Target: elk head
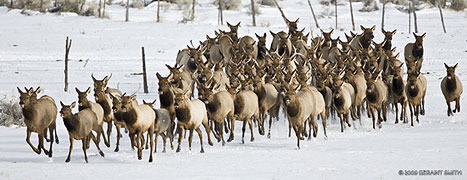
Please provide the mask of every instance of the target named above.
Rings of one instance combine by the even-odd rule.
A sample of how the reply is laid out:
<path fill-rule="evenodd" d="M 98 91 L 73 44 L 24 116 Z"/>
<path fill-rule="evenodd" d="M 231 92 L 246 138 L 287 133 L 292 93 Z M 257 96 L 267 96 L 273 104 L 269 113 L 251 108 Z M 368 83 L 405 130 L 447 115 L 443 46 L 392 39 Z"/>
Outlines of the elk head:
<path fill-rule="evenodd" d="M 447 73 L 447 79 L 450 80 L 455 78 L 455 70 L 457 67 L 458 63 L 457 62 L 454 66 L 450 67 L 445 63 L 444 63 Z"/>
<path fill-rule="evenodd" d="M 414 33 L 412 34 L 414 35 L 416 42 L 415 40 L 415 44 L 414 44 L 417 49 L 423 49 L 423 39 L 425 38 L 426 34 L 427 33 L 425 33 L 420 36 L 418 36 Z"/>

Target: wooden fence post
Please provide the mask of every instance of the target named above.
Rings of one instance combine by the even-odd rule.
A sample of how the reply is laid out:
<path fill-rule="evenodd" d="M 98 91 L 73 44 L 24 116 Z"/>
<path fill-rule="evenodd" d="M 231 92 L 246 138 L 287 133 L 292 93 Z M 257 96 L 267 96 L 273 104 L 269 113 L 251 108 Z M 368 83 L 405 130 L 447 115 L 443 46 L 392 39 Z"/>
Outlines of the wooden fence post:
<path fill-rule="evenodd" d="M 223 25 L 223 8 L 222 6 L 223 0 L 219 0 L 219 10 L 218 21 L 218 25 L 221 24 L 219 25 Z"/>
<path fill-rule="evenodd" d="M 308 2 L 308 4 L 309 6 L 313 17 L 317 28 L 320 28 L 315 15 L 314 11 L 312 7 L 312 5 L 310 1 L 311 0 L 307 0 Z"/>
<path fill-rule="evenodd" d="M 411 12 L 412 8 L 410 0 L 408 3 L 409 8 L 408 6 L 408 14 L 409 16 L 408 15 L 409 19 L 409 34 L 411 34 Z"/>
<path fill-rule="evenodd" d="M 445 27 L 443 15 L 441 7 L 441 4 L 438 0 L 438 6 L 440 14 L 440 16 L 441 20 L 444 33 L 446 33 L 446 28 Z"/>
<path fill-rule="evenodd" d="M 277 1 L 275 0 L 273 0 L 274 3 L 280 12 L 283 19 L 287 26 L 288 26 L 287 19 L 282 9 L 279 5 Z"/>
<path fill-rule="evenodd" d="M 414 23 L 415 33 L 418 33 L 418 29 L 417 20 L 416 11 L 414 7 L 414 4 L 415 2 L 416 1 L 412 0 L 412 7 L 414 19 Z"/>
<path fill-rule="evenodd" d="M 125 22 L 128 22 L 129 20 L 129 0 L 127 0 L 126 3 L 126 11 L 125 18 Z"/>
<path fill-rule="evenodd" d="M 355 26 L 353 12 L 352 4 L 352 0 L 349 0 L 350 6 L 351 18 L 353 31 L 355 31 Z"/>
<path fill-rule="evenodd" d="M 157 22 L 160 22 L 160 0 L 158 0 L 157 3 Z"/>
<path fill-rule="evenodd" d="M 253 26 L 256 26 L 256 22 L 255 15 L 256 14 L 255 7 L 254 8 L 255 3 L 254 0 L 251 0 L 251 5 L 252 19 Z"/>
<path fill-rule="evenodd" d="M 143 70 L 143 79 L 144 89 L 144 93 L 148 94 L 147 93 L 149 92 L 148 89 L 147 77 L 146 68 L 145 54 L 144 47 L 142 47 L 142 54 Z"/>
<path fill-rule="evenodd" d="M 338 28 L 337 23 L 338 25 L 337 18 L 337 0 L 334 0 L 335 6 L 335 27 L 336 31 Z"/>
<path fill-rule="evenodd" d="M 385 12 L 385 8 L 386 0 L 383 0 L 382 16 L 382 20 L 381 25 L 382 29 L 384 29 L 384 22 Z"/>
<path fill-rule="evenodd" d="M 65 53 L 65 71 L 64 69 L 65 77 L 65 83 L 64 92 L 68 92 L 68 63 L 69 59 L 68 59 L 70 48 L 71 48 L 72 40 L 68 37 L 66 38 Z"/>

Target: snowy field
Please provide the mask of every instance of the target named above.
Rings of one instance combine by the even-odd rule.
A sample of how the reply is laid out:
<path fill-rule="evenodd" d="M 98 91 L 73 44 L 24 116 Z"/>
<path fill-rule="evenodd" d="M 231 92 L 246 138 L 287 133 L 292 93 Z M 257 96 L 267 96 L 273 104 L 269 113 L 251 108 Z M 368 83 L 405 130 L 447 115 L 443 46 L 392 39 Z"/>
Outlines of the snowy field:
<path fill-rule="evenodd" d="M 56 118 L 60 144 L 54 144 L 54 156 L 50 159 L 43 154 L 37 156 L 25 142 L 26 128 L 0 127 L 0 179 L 201 179 L 467 179 L 467 126 L 465 92 L 461 100 L 461 112 L 452 117 L 445 116 L 447 108 L 439 86 L 442 79 L 445 75 L 444 62 L 450 65 L 459 64 L 456 72 L 466 87 L 467 83 L 467 13 L 444 10 L 447 33 L 443 33 L 437 8 L 426 8 L 417 12 L 419 32 L 428 32 L 423 44 L 425 49 L 423 72 L 429 72 L 426 76 L 428 83 L 426 99 L 426 115 L 420 117 L 420 123 L 413 128 L 406 124 L 394 124 L 394 112 L 388 112 L 388 120 L 380 130 L 373 130 L 367 117 L 363 117 L 363 125 L 349 128 L 342 134 L 337 120 L 328 120 L 328 140 L 324 138 L 321 124 L 317 139 L 301 142 L 301 149 L 297 151 L 295 135 L 289 138 L 286 120 L 283 116 L 273 126 L 271 139 L 259 135 L 255 128 L 255 141 L 241 144 L 241 123 L 237 121 L 234 141 L 223 146 L 219 142 L 210 147 L 205 141 L 205 154 L 200 153 L 199 139 L 195 135 L 192 152 L 188 151 L 188 141 L 184 139 L 180 154 L 168 149 L 167 153 L 161 153 L 161 142 L 153 163 L 148 163 L 148 151 L 143 151 L 143 161 L 137 161 L 136 152 L 131 150 L 127 134 L 123 136 L 120 152 L 113 153 L 116 133 L 114 128 L 112 136 L 112 146 L 108 148 L 101 144 L 106 158 L 101 158 L 93 145 L 88 152 L 89 164 L 85 164 L 80 142 L 75 141 L 71 163 L 65 164 L 69 144 L 67 132 L 61 118 Z M 67 104 L 78 99 L 74 87 L 82 89 L 92 86 L 91 73 L 100 79 L 106 75 L 113 74 L 108 87 L 117 87 L 125 92 L 133 93 L 137 91 L 138 100 L 155 100 L 157 89 L 156 71 L 166 76 L 168 72 L 164 64 L 174 64 L 177 51 L 193 41 L 204 40 L 207 33 L 212 37 L 215 29 L 228 30 L 226 26 L 217 26 L 217 11 L 211 0 L 203 0 L 197 5 L 195 21 L 184 24 L 177 23 L 182 19 L 182 12 L 173 4 L 162 15 L 162 23 L 155 23 L 156 6 L 152 5 L 140 10 L 130 9 L 130 22 L 124 22 L 124 8 L 117 5 L 108 6 L 109 19 L 99 19 L 92 17 L 80 17 L 69 14 L 59 15 L 51 14 L 23 15 L 17 10 L 8 11 L 7 7 L 0 7 L 0 95 L 9 98 L 18 96 L 16 87 L 42 87 L 43 93 Z M 224 19 L 232 23 L 242 22 L 238 34 L 252 36 L 270 31 L 288 30 L 276 8 L 260 7 L 261 13 L 257 18 L 258 27 L 250 27 L 251 19 L 244 6 L 250 1 L 244 1 L 239 11 L 225 11 Z M 414 42 L 413 35 L 408 33 L 408 15 L 396 9 L 395 5 L 387 4 L 386 10 L 385 30 L 398 29 L 392 43 L 400 53 L 407 42 Z M 300 18 L 299 28 L 318 33 L 306 1 L 288 0 L 280 3 L 289 19 Z M 380 32 L 381 11 L 360 13 L 361 3 L 354 3 L 355 24 L 367 27 L 377 25 L 375 41 L 379 43 L 385 38 Z M 399 176 L 399 170 L 463 170 L 463 176 Z M 70 55 L 70 92 L 63 92 L 64 45 L 67 35 L 73 40 Z M 333 12 L 334 6 L 323 6 L 313 0 L 314 9 L 321 27 L 327 29 L 334 27 L 334 18 L 326 15 Z M 339 30 L 335 30 L 333 38 L 351 30 L 349 7 L 346 0 L 338 9 Z M 142 77 L 131 74 L 141 72 L 141 46 L 145 46 L 149 80 L 149 94 L 142 93 Z M 31 138 L 34 145 L 38 144 L 35 133 Z M 272 39 L 268 32 L 268 43 Z M 249 132 L 245 138 L 249 140 Z M 356 32 L 361 32 L 358 26 Z"/>

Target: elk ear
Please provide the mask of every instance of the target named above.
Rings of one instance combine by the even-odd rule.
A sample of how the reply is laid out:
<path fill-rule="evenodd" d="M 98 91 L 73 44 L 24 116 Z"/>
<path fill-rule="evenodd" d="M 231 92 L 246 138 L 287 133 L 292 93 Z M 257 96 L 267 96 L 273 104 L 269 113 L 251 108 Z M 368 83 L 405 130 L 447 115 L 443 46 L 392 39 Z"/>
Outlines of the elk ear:
<path fill-rule="evenodd" d="M 228 22 L 227 23 L 227 24 L 229 27 L 233 26 Z"/>
<path fill-rule="evenodd" d="M 256 32 L 255 34 L 258 39 L 260 39 L 260 37 Z"/>
<path fill-rule="evenodd" d="M 170 71 L 172 68 L 170 65 L 166 64 L 165 65 Z"/>
<path fill-rule="evenodd" d="M 71 104 L 71 108 L 74 108 L 76 106 L 76 102 L 74 102 Z"/>
<path fill-rule="evenodd" d="M 390 33 L 393 35 L 395 35 L 397 31 L 397 29 L 396 29 Z"/>
<path fill-rule="evenodd" d="M 365 29 L 361 24 L 360 26 L 361 30 L 364 31 L 365 31 Z"/>
<path fill-rule="evenodd" d="M 295 22 L 296 23 L 300 22 L 299 21 L 299 18 L 297 18 Z"/>
<path fill-rule="evenodd" d="M 286 18 L 284 18 L 287 24 L 291 23 L 289 22 L 291 21 Z"/>
<path fill-rule="evenodd" d="M 277 35 L 273 32 L 271 31 L 270 31 L 269 30 L 270 33 L 273 37 Z"/>
<path fill-rule="evenodd" d="M 93 76 L 93 72 L 91 75 L 93 82 L 96 82 L 98 80 Z"/>
<path fill-rule="evenodd" d="M 265 34 L 264 32 L 263 37 L 266 38 L 266 33 Z"/>
<path fill-rule="evenodd" d="M 376 25 L 375 25 L 370 29 L 373 31 L 376 29 Z"/>
<path fill-rule="evenodd" d="M 86 94 L 89 94 L 91 91 L 90 87 L 88 87 L 86 91 Z"/>
<path fill-rule="evenodd" d="M 131 100 L 136 100 L 136 97 L 138 96 L 134 95 L 131 95 Z"/>
<path fill-rule="evenodd" d="M 19 87 L 17 87 L 18 92 L 21 94 L 23 94 L 23 93 Z"/>
<path fill-rule="evenodd" d="M 381 28 L 382 33 L 385 34 L 387 32 L 383 29 L 385 28 Z"/>
<path fill-rule="evenodd" d="M 392 49 L 391 50 L 393 54 L 396 50 L 396 47 L 395 47 Z"/>
<path fill-rule="evenodd" d="M 331 34 L 332 34 L 334 30 L 335 29 L 330 29 L 332 30 L 328 33 Z"/>
<path fill-rule="evenodd" d="M 41 92 L 41 88 L 39 87 L 37 87 L 35 91 L 34 92 L 34 93 L 39 94 Z M 32 86 L 31 89 L 32 91 Z"/>
<path fill-rule="evenodd" d="M 62 107 L 65 106 L 61 100 L 60 103 L 60 104 Z"/>
<path fill-rule="evenodd" d="M 400 53 L 396 54 L 395 58 L 398 59 L 400 55 Z"/>
<path fill-rule="evenodd" d="M 237 25 L 234 26 L 240 26 L 241 21 L 240 23 L 239 21 Z"/>
<path fill-rule="evenodd" d="M 141 100 L 143 101 L 143 104 L 148 104 L 145 100 Z"/>
<path fill-rule="evenodd" d="M 82 92 L 76 87 L 75 86 L 75 91 L 79 94 Z"/>
<path fill-rule="evenodd" d="M 425 38 L 426 36 L 426 31 L 422 36 L 422 38 Z"/>
<path fill-rule="evenodd" d="M 158 71 L 156 74 L 156 75 L 158 79 L 158 80 L 162 79 L 162 77 L 159 73 Z"/>
<path fill-rule="evenodd" d="M 400 63 L 402 64 L 398 67 L 401 68 L 403 68 L 401 67 L 405 64 L 404 63 Z"/>
<path fill-rule="evenodd" d="M 417 36 L 414 31 L 413 33 L 413 34 L 416 39 Z"/>
<path fill-rule="evenodd" d="M 444 65 L 447 70 L 449 67 L 445 62 Z"/>
<path fill-rule="evenodd" d="M 456 69 L 458 64 L 457 62 L 456 65 L 452 68 Z"/>

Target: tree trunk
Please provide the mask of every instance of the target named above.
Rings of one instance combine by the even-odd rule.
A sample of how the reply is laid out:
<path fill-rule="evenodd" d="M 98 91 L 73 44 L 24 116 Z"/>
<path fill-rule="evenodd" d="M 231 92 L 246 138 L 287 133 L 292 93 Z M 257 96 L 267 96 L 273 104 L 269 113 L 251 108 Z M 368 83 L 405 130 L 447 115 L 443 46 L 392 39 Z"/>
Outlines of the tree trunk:
<path fill-rule="evenodd" d="M 147 77 L 146 68 L 145 54 L 144 47 L 142 47 L 142 55 L 143 71 L 143 79 L 144 93 L 147 94 L 149 92 L 148 89 Z"/>
<path fill-rule="evenodd" d="M 274 3 L 280 12 L 283 19 L 287 26 L 288 26 L 287 21 L 287 19 L 282 9 L 279 5 L 276 0 L 272 0 L 274 1 Z"/>
<path fill-rule="evenodd" d="M 384 23 L 385 9 L 386 0 L 383 0 L 382 15 L 382 21 L 381 26 L 383 30 L 384 28 Z"/>
<path fill-rule="evenodd" d="M 158 0 L 157 5 L 157 22 L 160 22 L 160 0 Z"/>
<path fill-rule="evenodd" d="M 102 17 L 100 18 L 105 18 L 105 9 L 106 5 L 105 0 L 103 0 L 103 6 Z"/>
<path fill-rule="evenodd" d="M 126 11 L 125 18 L 125 22 L 128 22 L 129 20 L 129 0 L 127 0 L 126 3 Z"/>
<path fill-rule="evenodd" d="M 411 11 L 412 9 L 411 2 L 408 2 L 409 10 L 408 9 L 409 21 L 409 35 L 411 32 Z"/>
<path fill-rule="evenodd" d="M 352 4 L 352 0 L 349 0 L 350 8 L 351 18 L 352 24 L 352 28 L 354 32 L 355 30 L 355 26 L 353 12 Z"/>
<path fill-rule="evenodd" d="M 219 11 L 218 20 L 218 24 L 223 25 L 223 10 L 222 3 L 223 5 L 223 0 L 219 0 Z"/>
<path fill-rule="evenodd" d="M 197 1 L 193 0 L 192 11 L 192 15 L 191 20 L 194 20 L 195 16 L 195 2 Z"/>
<path fill-rule="evenodd" d="M 414 2 L 413 0 L 412 7 L 413 12 L 414 20 L 415 33 L 418 33 L 418 27 L 417 23 L 416 10 L 414 8 Z"/>
<path fill-rule="evenodd" d="M 254 2 L 255 4 L 254 0 L 251 0 L 251 8 L 252 16 L 253 26 L 256 26 L 256 21 L 255 16 L 256 12 L 254 6 L 255 5 Z"/>
<path fill-rule="evenodd" d="M 98 13 L 98 17 L 101 18 L 102 17 L 101 14 L 101 9 L 102 7 L 101 0 L 99 0 L 99 4 Z"/>
<path fill-rule="evenodd" d="M 444 20 L 442 12 L 441 5 L 440 4 L 442 3 L 438 2 L 438 6 L 440 14 L 441 21 L 444 33 L 446 33 L 446 28 L 445 27 Z"/>
<path fill-rule="evenodd" d="M 310 1 L 311 0 L 307 0 L 308 2 L 308 4 L 309 6 L 313 17 L 317 28 L 319 28 L 319 25 L 316 18 L 314 11 L 312 7 L 312 5 Z"/>
<path fill-rule="evenodd" d="M 68 90 L 68 60 L 69 62 L 68 58 L 70 49 L 71 48 L 72 40 L 67 37 L 66 39 L 65 52 L 65 68 L 64 72 L 65 76 L 65 83 L 64 92 L 67 92 Z"/>
<path fill-rule="evenodd" d="M 43 9 L 43 0 L 40 0 L 40 10 L 38 11 L 43 12 L 44 12 Z"/>
<path fill-rule="evenodd" d="M 334 0 L 335 6 L 335 27 L 336 31 L 338 28 L 337 23 L 338 25 L 337 18 L 337 0 Z"/>

